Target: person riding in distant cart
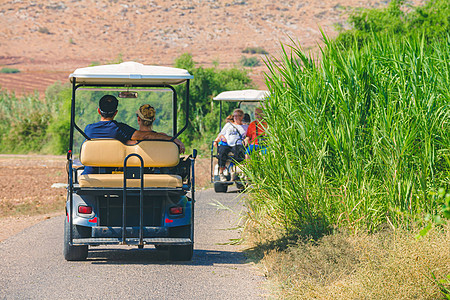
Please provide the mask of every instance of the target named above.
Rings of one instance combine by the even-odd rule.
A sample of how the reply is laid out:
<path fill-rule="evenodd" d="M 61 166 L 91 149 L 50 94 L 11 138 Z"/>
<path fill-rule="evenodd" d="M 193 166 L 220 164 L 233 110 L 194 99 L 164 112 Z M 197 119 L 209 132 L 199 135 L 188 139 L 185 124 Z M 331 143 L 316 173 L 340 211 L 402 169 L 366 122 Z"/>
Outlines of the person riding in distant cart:
<path fill-rule="evenodd" d="M 248 159 L 250 154 L 254 151 L 259 150 L 266 151 L 265 146 L 261 145 L 265 135 L 265 128 L 267 127 L 267 123 L 263 120 L 264 116 L 263 112 L 261 108 L 255 108 L 255 120 L 249 124 L 249 125 L 244 142 L 244 144 L 246 147 L 246 158 Z"/>
<path fill-rule="evenodd" d="M 228 153 L 233 152 L 233 160 L 238 163 L 243 161 L 245 157 L 245 149 L 243 145 L 243 142 L 246 135 L 246 126 L 242 122 L 244 116 L 244 112 L 240 109 L 235 109 L 233 113 L 234 122 L 227 122 L 223 128 L 214 142 L 214 145 L 218 147 L 219 173 L 220 181 L 228 181 L 225 177 L 224 172 L 228 158 Z M 223 143 L 219 147 L 219 142 Z"/>

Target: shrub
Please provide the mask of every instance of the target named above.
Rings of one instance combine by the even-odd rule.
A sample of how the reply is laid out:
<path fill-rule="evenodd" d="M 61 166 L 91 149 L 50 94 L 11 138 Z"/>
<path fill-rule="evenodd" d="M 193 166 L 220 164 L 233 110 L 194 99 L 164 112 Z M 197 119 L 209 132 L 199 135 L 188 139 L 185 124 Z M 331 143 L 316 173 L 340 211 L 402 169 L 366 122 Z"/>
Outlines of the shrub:
<path fill-rule="evenodd" d="M 61 154 L 66 152 L 68 148 L 68 134 L 70 122 L 70 87 L 56 83 L 47 89 L 45 100 L 40 99 L 38 94 L 16 97 L 13 93 L 9 93 L 5 91 L 0 91 L 0 153 L 42 153 Z"/>
<path fill-rule="evenodd" d="M 248 47 L 243 50 L 242 49 L 242 53 L 253 54 L 260 54 L 265 55 L 269 54 L 264 48 L 260 47 Z"/>
<path fill-rule="evenodd" d="M 1 73 L 9 74 L 14 73 L 19 73 L 20 71 L 19 69 L 13 68 L 9 68 L 5 67 L 1 69 L 0 72 Z"/>
<path fill-rule="evenodd" d="M 242 56 L 240 60 L 241 65 L 245 67 L 254 67 L 259 65 L 260 61 L 257 57 L 251 57 L 247 58 L 246 56 Z"/>
<path fill-rule="evenodd" d="M 56 154 L 64 154 L 68 150 L 69 144 L 70 117 L 71 95 L 71 89 L 68 83 L 64 85 L 58 82 L 48 87 L 46 91 L 46 100 L 54 104 L 52 115 L 52 118 L 48 127 L 47 136 L 49 142 L 46 148 L 48 148 L 48 152 Z"/>
<path fill-rule="evenodd" d="M 450 3 L 446 0 L 433 0 L 429 1 L 423 6 L 416 7 L 406 10 L 404 6 L 404 1 L 400 0 L 393 0 L 385 9 L 371 9 L 357 10 L 352 13 L 349 19 L 350 23 L 354 28 L 340 33 L 336 40 L 348 49 L 354 42 L 358 45 L 363 45 L 365 41 L 372 38 L 372 33 L 385 33 L 400 36 L 400 35 L 407 36 L 423 34 L 427 42 L 433 39 L 445 39 L 450 31 Z"/>
<path fill-rule="evenodd" d="M 1 136 L 0 151 L 4 153 L 27 153 L 38 152 L 45 143 L 45 138 L 49 120 L 51 116 L 50 109 L 48 104 L 39 100 L 39 94 L 25 96 L 18 98 L 13 94 L 1 90 L 0 95 L 0 120 Z"/>
<path fill-rule="evenodd" d="M 44 34 L 51 34 L 48 28 L 46 27 L 39 27 L 38 32 Z"/>

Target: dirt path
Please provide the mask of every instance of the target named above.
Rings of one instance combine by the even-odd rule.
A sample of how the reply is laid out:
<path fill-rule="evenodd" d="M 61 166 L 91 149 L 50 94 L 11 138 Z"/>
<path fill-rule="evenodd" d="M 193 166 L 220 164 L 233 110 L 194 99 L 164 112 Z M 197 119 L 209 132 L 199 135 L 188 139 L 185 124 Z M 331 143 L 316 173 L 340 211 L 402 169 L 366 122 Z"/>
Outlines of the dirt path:
<path fill-rule="evenodd" d="M 236 229 L 243 206 L 239 195 L 235 190 L 225 194 L 216 194 L 211 188 L 196 193 L 196 207 L 194 255 L 192 261 L 179 263 L 168 262 L 166 252 L 149 247 L 139 250 L 135 247 L 119 246 L 103 246 L 91 248 L 87 260 L 82 262 L 66 262 L 62 256 L 63 226 L 63 216 L 47 219 L 0 243 L 0 299 L 83 299 L 87 297 L 95 299 L 119 299 L 126 298 L 151 299 L 262 299 L 266 292 L 263 288 L 265 278 L 252 263 L 246 262 L 241 246 L 227 244 L 232 239 L 240 238 L 240 231 Z M 231 209 L 218 209 L 215 203 L 220 203 Z"/>

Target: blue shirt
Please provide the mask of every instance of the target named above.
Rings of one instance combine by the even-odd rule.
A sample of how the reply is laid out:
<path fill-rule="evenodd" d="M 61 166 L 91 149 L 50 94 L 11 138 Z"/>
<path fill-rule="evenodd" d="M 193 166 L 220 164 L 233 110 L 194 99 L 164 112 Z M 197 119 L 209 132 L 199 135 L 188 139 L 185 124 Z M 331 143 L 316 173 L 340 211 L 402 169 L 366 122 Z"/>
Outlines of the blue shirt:
<path fill-rule="evenodd" d="M 102 121 L 95 123 L 87 125 L 84 131 L 88 137 L 92 139 L 95 138 L 111 138 L 116 139 L 124 143 L 131 139 L 132 136 L 136 130 L 129 125 L 112 120 L 113 121 Z"/>
<path fill-rule="evenodd" d="M 95 123 L 87 125 L 84 131 L 88 137 L 92 139 L 97 138 L 109 138 L 116 139 L 124 143 L 131 139 L 132 136 L 136 130 L 129 125 L 112 120 L 113 121 L 102 121 Z M 98 173 L 98 168 L 86 166 L 82 174 L 89 174 Z"/>

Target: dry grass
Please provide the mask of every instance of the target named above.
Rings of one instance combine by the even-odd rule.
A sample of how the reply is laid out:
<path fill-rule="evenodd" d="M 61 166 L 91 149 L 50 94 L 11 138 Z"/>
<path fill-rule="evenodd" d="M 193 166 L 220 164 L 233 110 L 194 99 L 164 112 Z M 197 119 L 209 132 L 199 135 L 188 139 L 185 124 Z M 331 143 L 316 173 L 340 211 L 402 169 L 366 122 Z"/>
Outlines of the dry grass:
<path fill-rule="evenodd" d="M 400 231 L 386 231 L 375 234 L 346 234 L 340 233 L 323 237 L 316 242 L 310 241 L 303 241 L 287 247 L 283 250 L 272 250 L 266 251 L 262 262 L 266 270 L 266 275 L 274 286 L 274 297 L 285 299 L 438 299 L 446 299 L 441 293 L 438 283 L 432 279 L 432 272 L 438 280 L 446 277 L 450 272 L 450 226 L 446 225 L 439 230 L 435 228 L 424 238 L 416 240 L 412 232 Z"/>
<path fill-rule="evenodd" d="M 54 196 L 48 196 L 44 198 L 37 199 L 34 197 L 29 197 L 21 199 L 19 203 L 17 200 L 2 199 L 0 202 L 0 214 L 2 217 L 15 216 L 28 216 L 41 215 L 56 212 L 62 212 L 65 206 L 66 198 L 60 195 Z"/>
<path fill-rule="evenodd" d="M 34 155 L 22 156 L 2 155 L 0 158 L 0 217 L 14 216 L 37 215 L 51 213 L 57 211 L 63 211 L 66 197 L 66 190 L 63 188 L 56 189 L 51 186 L 55 183 L 64 183 L 67 179 L 65 168 L 65 161 L 63 156 L 38 156 Z"/>

